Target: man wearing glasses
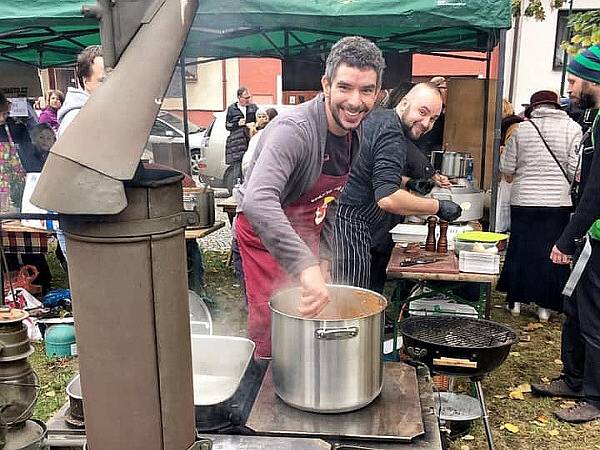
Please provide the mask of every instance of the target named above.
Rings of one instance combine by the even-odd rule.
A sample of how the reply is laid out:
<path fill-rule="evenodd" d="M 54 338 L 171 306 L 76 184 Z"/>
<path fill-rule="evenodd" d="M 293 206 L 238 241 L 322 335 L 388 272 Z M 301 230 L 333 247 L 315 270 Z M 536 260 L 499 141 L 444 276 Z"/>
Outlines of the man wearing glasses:
<path fill-rule="evenodd" d="M 241 164 L 242 158 L 248 147 L 250 137 L 248 127 L 256 121 L 257 106 L 252 101 L 252 96 L 247 87 L 241 86 L 237 91 L 237 95 L 238 101 L 230 105 L 227 110 L 226 119 L 226 129 L 231 132 L 227 139 L 225 152 L 226 160 L 226 164 L 232 165 L 233 180 L 233 184 L 237 184 L 238 179 L 241 183 L 242 179 Z"/>

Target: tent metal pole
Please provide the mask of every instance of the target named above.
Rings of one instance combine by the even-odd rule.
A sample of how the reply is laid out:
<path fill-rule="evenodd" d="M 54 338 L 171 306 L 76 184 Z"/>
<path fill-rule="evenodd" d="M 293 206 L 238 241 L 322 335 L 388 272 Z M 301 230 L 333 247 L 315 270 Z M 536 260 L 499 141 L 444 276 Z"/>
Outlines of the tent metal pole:
<path fill-rule="evenodd" d="M 486 57 L 479 57 L 460 55 L 453 54 L 447 53 L 436 52 L 430 51 L 432 52 L 414 52 L 417 54 L 429 55 L 434 56 L 446 58 L 452 58 L 462 60 L 477 61 L 481 62 L 486 61 Z"/>
<path fill-rule="evenodd" d="M 482 145 L 480 165 L 480 187 L 484 186 L 486 167 L 487 139 L 488 125 L 489 101 L 490 71 L 491 49 L 489 48 L 491 39 L 492 38 L 488 37 L 488 47 L 486 51 L 486 72 L 484 82 L 484 97 L 483 114 L 482 137 Z"/>
<path fill-rule="evenodd" d="M 499 175 L 500 146 L 501 132 L 502 110 L 504 82 L 505 59 L 506 41 L 506 30 L 502 29 L 500 32 L 498 60 L 498 68 L 496 90 L 495 120 L 494 125 L 493 161 L 492 170 L 492 176 L 490 212 L 490 230 L 494 232 L 495 228 L 497 215 L 497 199 Z"/>
<path fill-rule="evenodd" d="M 191 157 L 189 141 L 189 130 L 188 113 L 187 94 L 187 90 L 185 73 L 186 69 L 185 62 L 185 57 L 182 51 L 179 61 L 181 80 L 182 102 L 183 115 L 184 135 L 184 140 L 185 150 L 187 157 L 187 163 L 186 167 L 190 167 L 189 174 L 191 174 L 191 169 L 190 165 Z"/>

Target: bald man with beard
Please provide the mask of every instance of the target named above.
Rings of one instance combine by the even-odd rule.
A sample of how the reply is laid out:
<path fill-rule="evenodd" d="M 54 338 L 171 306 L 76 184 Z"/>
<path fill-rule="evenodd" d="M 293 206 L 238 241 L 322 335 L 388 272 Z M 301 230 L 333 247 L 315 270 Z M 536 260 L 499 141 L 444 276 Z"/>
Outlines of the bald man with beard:
<path fill-rule="evenodd" d="M 442 97 L 436 85 L 429 83 L 421 83 L 414 86 L 393 110 L 382 109 L 373 112 L 365 119 L 359 157 L 353 165 L 348 183 L 341 196 L 336 218 L 334 234 L 334 252 L 332 273 L 333 281 L 367 289 L 370 284 L 371 257 L 370 252 L 372 231 L 381 224 L 386 212 L 398 215 L 437 215 L 441 220 L 452 221 L 458 218 L 462 212 L 460 206 L 450 201 L 419 197 L 409 192 L 404 186 L 402 176 L 405 171 L 406 157 L 409 147 L 432 128 L 442 109 Z M 419 187 L 410 183 L 405 187 L 419 191 Z"/>

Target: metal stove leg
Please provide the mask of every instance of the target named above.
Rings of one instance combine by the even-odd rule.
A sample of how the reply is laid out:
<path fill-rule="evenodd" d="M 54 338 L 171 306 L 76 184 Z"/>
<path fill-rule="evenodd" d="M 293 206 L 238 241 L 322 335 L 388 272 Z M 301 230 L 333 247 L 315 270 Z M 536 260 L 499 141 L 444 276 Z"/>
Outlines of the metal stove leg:
<path fill-rule="evenodd" d="M 487 439 L 488 445 L 489 450 L 495 450 L 491 429 L 489 422 L 489 416 L 487 408 L 485 404 L 482 387 L 481 385 L 481 381 L 478 380 L 474 382 L 477 391 L 477 395 L 479 400 L 482 412 L 482 419 Z"/>

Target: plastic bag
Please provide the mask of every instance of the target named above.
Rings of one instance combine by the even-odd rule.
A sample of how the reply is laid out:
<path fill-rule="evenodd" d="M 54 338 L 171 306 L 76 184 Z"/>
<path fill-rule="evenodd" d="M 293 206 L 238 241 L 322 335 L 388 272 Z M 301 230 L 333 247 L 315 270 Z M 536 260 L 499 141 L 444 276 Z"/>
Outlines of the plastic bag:
<path fill-rule="evenodd" d="M 498 187 L 496 210 L 496 221 L 495 232 L 505 232 L 510 230 L 511 223 L 510 214 L 510 201 L 512 184 L 501 178 Z"/>
<path fill-rule="evenodd" d="M 30 200 L 41 173 L 28 173 L 26 177 L 24 190 L 21 203 L 21 213 L 36 213 L 45 214 L 49 212 L 38 207 L 32 204 Z M 52 231 L 59 228 L 58 220 L 40 219 L 31 219 L 27 220 L 21 220 L 21 223 L 25 226 Z"/>
<path fill-rule="evenodd" d="M 10 308 L 23 309 L 29 309 L 38 308 L 44 305 L 36 298 L 25 289 L 21 287 L 16 287 L 18 288 L 14 288 L 14 297 L 12 292 L 9 291 L 5 296 L 4 300 L 4 304 Z"/>

